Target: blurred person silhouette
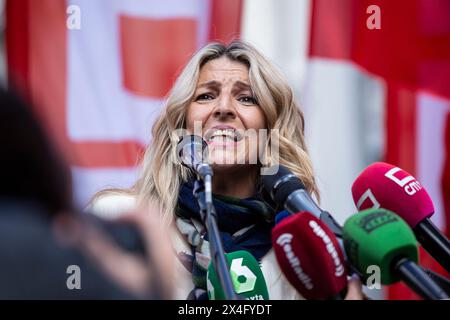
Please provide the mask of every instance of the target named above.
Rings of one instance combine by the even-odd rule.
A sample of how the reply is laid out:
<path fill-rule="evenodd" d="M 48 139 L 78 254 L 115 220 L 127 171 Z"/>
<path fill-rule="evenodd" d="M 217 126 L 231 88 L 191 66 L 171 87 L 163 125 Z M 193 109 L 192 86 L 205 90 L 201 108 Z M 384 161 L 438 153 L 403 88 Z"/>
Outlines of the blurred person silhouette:
<path fill-rule="evenodd" d="M 51 144 L 28 105 L 12 93 L 0 88 L 0 144 L 2 151 L 0 163 L 0 299 L 171 299 L 171 282 L 170 272 L 172 263 L 169 243 L 164 240 L 166 231 L 155 223 L 151 213 L 157 208 L 145 209 L 146 214 L 141 214 L 142 210 L 137 209 L 115 221 L 105 222 L 86 213 L 78 214 L 72 203 L 71 176 L 69 169 Z"/>

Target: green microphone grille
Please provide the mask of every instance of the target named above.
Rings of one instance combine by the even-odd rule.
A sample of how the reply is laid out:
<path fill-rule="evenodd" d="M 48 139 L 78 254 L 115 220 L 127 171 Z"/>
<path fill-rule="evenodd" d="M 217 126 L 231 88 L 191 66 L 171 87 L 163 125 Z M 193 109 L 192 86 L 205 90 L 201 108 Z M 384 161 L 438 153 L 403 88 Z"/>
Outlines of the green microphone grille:
<path fill-rule="evenodd" d="M 343 230 L 344 247 L 347 255 L 352 265 L 363 275 L 367 278 L 369 266 L 379 266 L 381 273 L 381 284 L 388 285 L 394 283 L 400 280 L 392 268 L 396 260 L 400 258 L 406 258 L 414 262 L 418 263 L 418 251 L 416 239 L 412 231 L 405 221 L 396 214 L 388 210 L 382 209 L 369 209 L 360 212 L 352 216 L 345 222 Z"/>

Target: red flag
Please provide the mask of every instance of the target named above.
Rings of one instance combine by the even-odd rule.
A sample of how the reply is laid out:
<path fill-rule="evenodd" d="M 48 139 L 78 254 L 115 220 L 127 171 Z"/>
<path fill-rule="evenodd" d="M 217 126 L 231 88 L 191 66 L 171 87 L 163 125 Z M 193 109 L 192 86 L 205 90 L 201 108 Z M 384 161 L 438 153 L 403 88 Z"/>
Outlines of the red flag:
<path fill-rule="evenodd" d="M 445 129 L 445 121 L 450 113 L 450 33 L 450 3 L 444 0 L 430 1 L 423 0 L 405 1 L 355 0 L 330 1 L 326 0 L 314 0 L 313 7 L 310 54 L 311 58 L 323 58 L 344 61 L 357 66 L 373 77 L 381 78 L 386 87 L 385 114 L 386 139 L 385 161 L 399 166 L 415 175 L 428 189 L 438 210 L 433 217 L 440 227 L 448 232 L 450 228 L 449 196 L 448 183 L 449 133 Z M 419 298 L 402 285 L 390 286 L 388 293 L 391 299 Z M 371 29 L 367 27 L 367 21 L 373 12 L 367 9 L 373 5 L 378 6 L 381 20 L 380 29 Z M 443 269 L 422 250 L 421 255 L 422 264 L 443 273 Z"/>
<path fill-rule="evenodd" d="M 113 0 L 106 5 L 97 1 L 81 0 L 71 3 L 64 0 L 7 0 L 6 5 L 7 22 L 6 31 L 9 80 L 32 101 L 40 118 L 73 167 L 76 197 L 82 205 L 97 191 L 107 186 L 126 187 L 131 185 L 136 178 L 135 168 L 145 146 L 150 140 L 150 127 L 162 108 L 164 98 L 180 70 L 194 52 L 210 39 L 219 39 L 227 41 L 239 35 L 242 0 L 174 0 L 136 1 L 130 2 Z M 80 14 L 80 29 L 68 29 L 66 23 L 72 12 L 67 10 L 70 4 L 77 4 Z"/>

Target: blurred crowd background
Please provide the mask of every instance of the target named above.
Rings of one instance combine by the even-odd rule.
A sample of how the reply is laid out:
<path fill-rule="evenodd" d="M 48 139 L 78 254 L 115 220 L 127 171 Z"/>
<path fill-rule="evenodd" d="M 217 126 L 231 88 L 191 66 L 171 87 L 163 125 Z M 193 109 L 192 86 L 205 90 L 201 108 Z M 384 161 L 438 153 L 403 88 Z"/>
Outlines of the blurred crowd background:
<path fill-rule="evenodd" d="M 14 87 L 26 101 L 30 102 L 37 117 L 70 166 L 73 195 L 76 206 L 82 209 L 97 191 L 110 187 L 130 187 L 137 177 L 138 163 L 146 144 L 151 143 L 151 126 L 163 106 L 165 96 L 183 65 L 196 50 L 211 41 L 228 41 L 238 38 L 251 42 L 283 71 L 292 87 L 306 117 L 306 136 L 321 194 L 321 206 L 331 212 L 341 224 L 356 210 L 351 197 L 351 183 L 367 165 L 376 161 L 385 161 L 399 166 L 413 174 L 428 190 L 436 208 L 432 221 L 449 235 L 450 229 L 450 1 L 442 0 L 126 0 L 0 0 L 0 79 L 3 84 Z M 400 284 L 389 287 L 385 292 L 387 299 L 409 299 L 417 296 Z M 442 272 L 423 251 L 422 264 Z"/>

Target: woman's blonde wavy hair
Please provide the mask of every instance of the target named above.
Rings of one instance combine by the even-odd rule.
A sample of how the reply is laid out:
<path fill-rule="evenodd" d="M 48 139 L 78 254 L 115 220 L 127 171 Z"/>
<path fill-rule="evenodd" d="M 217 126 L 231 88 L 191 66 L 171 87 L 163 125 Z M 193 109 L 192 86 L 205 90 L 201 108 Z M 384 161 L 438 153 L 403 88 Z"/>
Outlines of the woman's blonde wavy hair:
<path fill-rule="evenodd" d="M 153 126 L 152 131 L 153 140 L 147 148 L 142 163 L 142 171 L 140 177 L 134 186 L 129 190 L 115 191 L 130 193 L 136 196 L 139 204 L 151 204 L 159 206 L 163 214 L 163 221 L 170 223 L 173 218 L 177 201 L 180 185 L 189 178 L 189 171 L 178 163 L 176 156 L 176 147 L 179 140 L 177 129 L 186 128 L 185 118 L 188 107 L 193 99 L 201 68 L 209 61 L 225 56 L 229 59 L 243 63 L 249 68 L 249 78 L 251 87 L 258 103 L 264 113 L 269 130 L 275 129 L 266 142 L 263 154 L 270 156 L 271 140 L 275 131 L 279 142 L 279 163 L 285 166 L 301 179 L 309 192 L 314 194 L 319 200 L 319 195 L 313 173 L 312 165 L 305 142 L 304 133 L 304 118 L 302 113 L 294 99 L 292 91 L 286 80 L 278 70 L 250 44 L 242 41 L 235 41 L 226 46 L 220 43 L 211 43 L 199 50 L 191 59 L 178 77 L 167 98 L 164 110 Z M 271 159 L 266 159 L 266 164 L 271 164 Z"/>

